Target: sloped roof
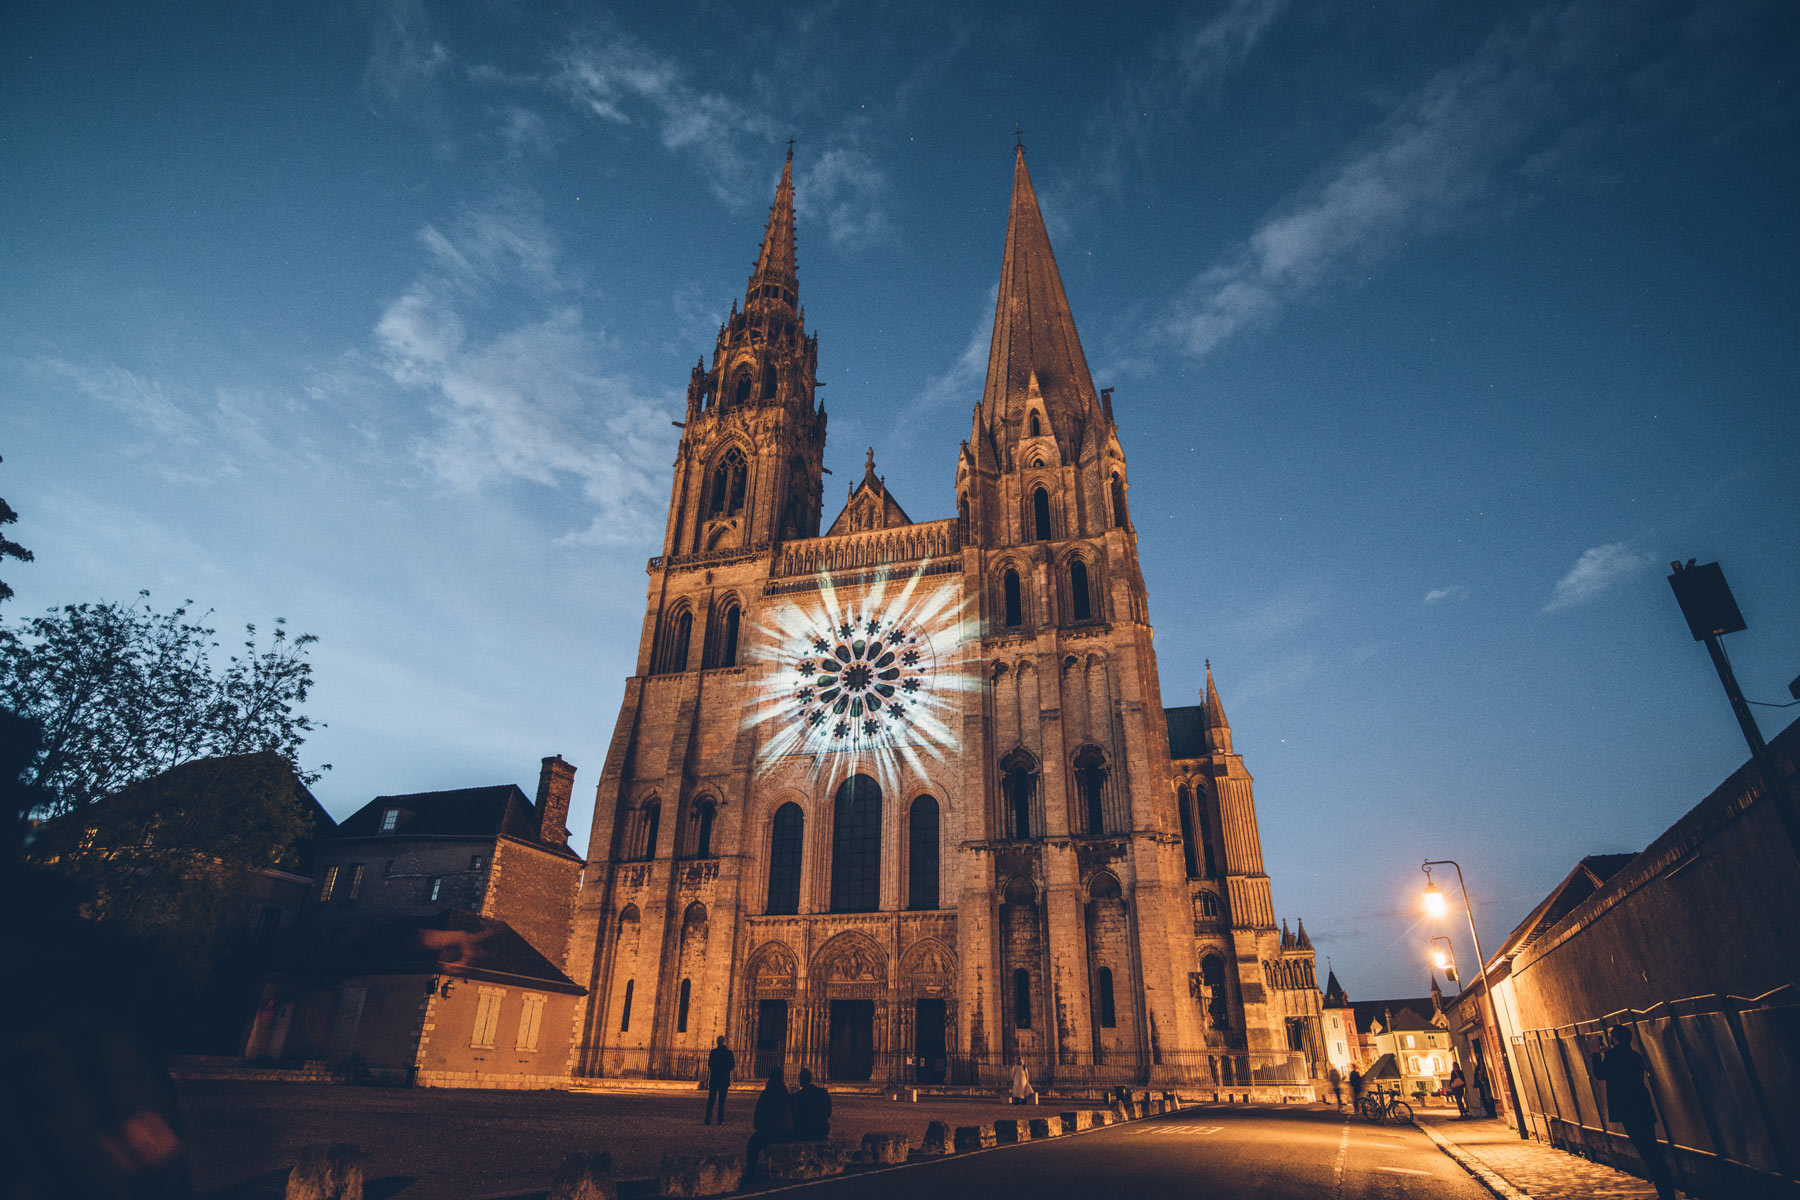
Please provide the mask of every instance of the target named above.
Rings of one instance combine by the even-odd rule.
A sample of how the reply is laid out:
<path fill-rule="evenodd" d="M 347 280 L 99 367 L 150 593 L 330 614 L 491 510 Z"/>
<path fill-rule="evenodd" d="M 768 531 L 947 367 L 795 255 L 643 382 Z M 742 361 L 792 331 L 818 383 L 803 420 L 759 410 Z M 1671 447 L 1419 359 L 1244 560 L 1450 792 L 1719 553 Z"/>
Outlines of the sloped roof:
<path fill-rule="evenodd" d="M 575 995 L 586 995 L 586 989 L 578 986 L 505 922 L 460 909 L 451 908 L 425 918 L 406 918 L 385 924 L 331 953 L 325 965 L 340 974 L 443 974 Z"/>
<path fill-rule="evenodd" d="M 1371 1032 L 1372 1023 L 1379 1022 L 1384 1032 L 1398 1031 L 1407 1032 L 1425 1031 L 1437 1029 L 1431 1019 L 1435 1009 L 1432 999 L 1428 996 L 1420 998 L 1359 1001 L 1350 1004 L 1358 1031 L 1366 1034 Z"/>
<path fill-rule="evenodd" d="M 1631 853 L 1586 855 L 1555 889 L 1551 891 L 1502 944 L 1501 956 L 1515 955 L 1525 950 L 1557 925 L 1577 907 L 1637 856 Z"/>
<path fill-rule="evenodd" d="M 1334 970 L 1328 969 L 1328 980 L 1323 999 L 1322 1006 L 1326 1008 L 1341 1008 L 1349 1006 L 1349 1002 L 1345 993 L 1338 981 Z"/>
<path fill-rule="evenodd" d="M 827 530 L 826 536 L 871 530 L 903 527 L 914 523 L 885 487 L 885 479 L 875 474 L 873 448 L 868 453 L 864 478 L 850 492 L 844 508 Z"/>
<path fill-rule="evenodd" d="M 1164 708 L 1172 760 L 1196 759 L 1208 756 L 1205 729 L 1205 713 L 1202 704 Z"/>

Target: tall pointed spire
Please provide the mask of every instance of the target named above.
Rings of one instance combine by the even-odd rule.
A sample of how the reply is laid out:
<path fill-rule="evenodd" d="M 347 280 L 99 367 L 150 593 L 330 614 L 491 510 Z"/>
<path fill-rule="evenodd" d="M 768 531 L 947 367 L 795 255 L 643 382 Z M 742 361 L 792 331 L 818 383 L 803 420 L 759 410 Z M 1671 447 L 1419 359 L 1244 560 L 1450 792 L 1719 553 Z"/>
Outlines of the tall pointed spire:
<path fill-rule="evenodd" d="M 773 204 L 759 255 L 747 289 L 746 309 L 765 293 L 760 290 L 766 285 L 774 285 L 783 289 L 789 306 L 797 304 L 797 281 L 792 147 L 791 143 Z"/>
<path fill-rule="evenodd" d="M 1209 659 L 1206 663 L 1206 685 L 1203 709 L 1203 720 L 1210 748 L 1216 753 L 1232 754 L 1231 732 L 1223 710 L 1213 678 Z"/>
<path fill-rule="evenodd" d="M 1014 185 L 984 393 L 978 419 L 995 438 L 1004 424 L 1022 421 L 1026 398 L 1035 377 L 1053 426 L 1069 422 L 1062 431 L 1074 441 L 1090 409 L 1096 409 L 1098 401 L 1025 161 L 1023 145 L 1016 149 Z"/>

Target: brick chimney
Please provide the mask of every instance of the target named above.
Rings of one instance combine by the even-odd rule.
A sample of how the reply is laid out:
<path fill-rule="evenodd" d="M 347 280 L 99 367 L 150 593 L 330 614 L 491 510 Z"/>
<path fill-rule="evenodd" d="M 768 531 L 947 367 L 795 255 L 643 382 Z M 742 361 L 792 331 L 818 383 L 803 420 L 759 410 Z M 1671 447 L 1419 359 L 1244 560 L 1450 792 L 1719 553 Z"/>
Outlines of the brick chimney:
<path fill-rule="evenodd" d="M 565 845 L 570 835 L 566 825 L 576 767 L 563 760 L 559 754 L 542 759 L 542 767 L 535 801 L 539 818 L 539 840 L 550 845 Z"/>

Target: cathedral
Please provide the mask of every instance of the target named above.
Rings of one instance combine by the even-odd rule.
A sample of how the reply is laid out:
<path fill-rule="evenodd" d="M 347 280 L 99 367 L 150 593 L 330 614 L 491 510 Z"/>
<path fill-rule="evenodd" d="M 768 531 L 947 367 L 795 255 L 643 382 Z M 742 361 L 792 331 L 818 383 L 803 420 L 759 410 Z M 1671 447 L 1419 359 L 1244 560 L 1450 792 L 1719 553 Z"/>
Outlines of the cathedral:
<path fill-rule="evenodd" d="M 694 1078 L 717 1036 L 728 1040 L 744 1074 L 805 1067 L 839 1084 L 989 1086 L 1020 1062 L 1040 1088 L 1075 1089 L 1131 1082 L 1179 1083 L 1227 1094 L 1309 1097 L 1324 1069 L 1313 952 L 1304 930 L 1276 923 L 1251 788 L 1208 669 L 1202 704 L 1164 709 L 1130 502 L 1130 476 L 1108 389 L 1095 390 L 1021 149 L 1017 153 L 986 383 L 954 467 L 955 517 L 915 522 L 877 472 L 872 451 L 843 511 L 821 532 L 826 411 L 815 399 L 818 339 L 807 331 L 798 289 L 791 149 L 747 291 L 690 377 L 661 556 L 652 559 L 640 644 L 598 786 L 587 872 L 576 911 L 568 975 L 589 989 L 572 1051 L 575 1076 Z"/>

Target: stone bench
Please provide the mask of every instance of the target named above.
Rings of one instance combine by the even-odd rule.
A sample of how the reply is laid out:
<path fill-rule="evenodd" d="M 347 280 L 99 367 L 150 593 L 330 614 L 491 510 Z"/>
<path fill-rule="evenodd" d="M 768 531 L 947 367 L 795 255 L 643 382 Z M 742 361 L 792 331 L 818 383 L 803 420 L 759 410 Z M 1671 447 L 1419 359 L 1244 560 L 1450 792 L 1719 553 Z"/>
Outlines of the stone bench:
<path fill-rule="evenodd" d="M 1014 1144 L 1031 1141 L 1031 1136 L 1028 1121 L 1016 1119 L 1002 1119 L 994 1122 L 994 1134 L 996 1144 Z"/>
<path fill-rule="evenodd" d="M 765 1149 L 765 1172 L 770 1179 L 785 1182 L 820 1179 L 841 1174 L 847 1161 L 859 1150 L 859 1146 L 829 1140 L 825 1141 L 796 1141 L 773 1143 Z"/>
<path fill-rule="evenodd" d="M 716 1153 L 695 1155 L 669 1155 L 662 1158 L 658 1178 L 658 1195 L 668 1197 L 711 1197 L 736 1191 L 744 1174 L 744 1159 L 740 1153 Z"/>
<path fill-rule="evenodd" d="M 361 1200 L 363 1194 L 364 1172 L 362 1152 L 355 1145 L 340 1143 L 327 1146 L 309 1146 L 302 1149 L 295 1165 L 291 1168 L 285 1187 L 285 1200 Z"/>
<path fill-rule="evenodd" d="M 906 1162 L 911 1146 L 910 1139 L 906 1133 L 894 1131 L 878 1131 L 864 1134 L 861 1142 L 863 1153 L 867 1155 L 870 1163 L 878 1165 L 890 1165 Z"/>
<path fill-rule="evenodd" d="M 992 1127 L 983 1125 L 958 1126 L 954 1135 L 954 1145 L 956 1152 L 960 1153 L 993 1147 L 997 1144 L 995 1131 Z"/>

